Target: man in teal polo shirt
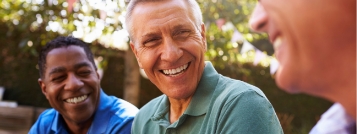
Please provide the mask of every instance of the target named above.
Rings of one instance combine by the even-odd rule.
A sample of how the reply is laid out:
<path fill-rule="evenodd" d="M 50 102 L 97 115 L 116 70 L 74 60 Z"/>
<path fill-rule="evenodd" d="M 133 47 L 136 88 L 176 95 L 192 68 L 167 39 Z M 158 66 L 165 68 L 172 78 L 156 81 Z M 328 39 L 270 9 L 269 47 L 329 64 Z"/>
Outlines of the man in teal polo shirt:
<path fill-rule="evenodd" d="M 132 134 L 139 134 L 143 133 L 148 134 L 170 133 L 191 134 L 210 134 L 214 133 L 231 134 L 245 134 L 249 133 L 254 134 L 278 134 L 283 132 L 278 119 L 272 106 L 261 90 L 253 86 L 241 81 L 228 78 L 217 73 L 211 63 L 204 61 L 204 53 L 207 48 L 206 44 L 205 27 L 202 21 L 202 17 L 200 9 L 196 1 L 192 0 L 130 0 L 127 10 L 126 24 L 131 40 L 130 46 L 136 56 L 139 66 L 144 70 L 148 77 L 164 94 L 152 100 L 141 109 L 135 118 L 132 129 Z"/>

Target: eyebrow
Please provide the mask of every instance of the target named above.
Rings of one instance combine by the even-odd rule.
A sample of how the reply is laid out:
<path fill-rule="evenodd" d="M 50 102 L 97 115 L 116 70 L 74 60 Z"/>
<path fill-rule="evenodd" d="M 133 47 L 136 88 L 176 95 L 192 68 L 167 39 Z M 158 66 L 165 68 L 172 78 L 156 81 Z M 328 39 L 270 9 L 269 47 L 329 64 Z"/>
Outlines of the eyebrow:
<path fill-rule="evenodd" d="M 83 67 L 91 67 L 91 64 L 87 62 L 80 62 L 82 63 L 75 64 L 74 67 L 76 69 Z"/>
<path fill-rule="evenodd" d="M 154 32 L 151 32 L 147 33 L 141 36 L 142 37 L 154 37 L 159 35 L 161 33 Z M 173 32 L 174 31 L 185 28 L 187 28 L 187 26 L 182 24 L 178 24 L 178 25 L 173 26 L 172 30 L 173 28 Z"/>
<path fill-rule="evenodd" d="M 145 38 L 155 37 L 159 35 L 159 33 L 155 32 L 151 32 L 147 33 L 141 36 L 142 38 L 147 37 Z"/>
<path fill-rule="evenodd" d="M 185 28 L 186 26 L 182 24 L 178 24 L 180 25 L 176 25 L 173 27 L 173 31 L 174 31 Z"/>
<path fill-rule="evenodd" d="M 49 75 L 51 75 L 55 73 L 58 73 L 66 71 L 66 68 L 62 67 L 58 67 L 51 69 L 51 71 L 49 73 Z"/>

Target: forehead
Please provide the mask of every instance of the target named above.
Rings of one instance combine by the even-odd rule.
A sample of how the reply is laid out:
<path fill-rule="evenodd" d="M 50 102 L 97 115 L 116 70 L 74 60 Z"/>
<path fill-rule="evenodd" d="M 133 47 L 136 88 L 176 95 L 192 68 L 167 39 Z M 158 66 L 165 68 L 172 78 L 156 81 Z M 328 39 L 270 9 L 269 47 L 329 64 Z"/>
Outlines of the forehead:
<path fill-rule="evenodd" d="M 47 54 L 46 63 L 46 71 L 44 72 L 48 73 L 47 69 L 48 70 L 52 70 L 51 69 L 60 67 L 69 68 L 74 66 L 79 63 L 87 62 L 90 63 L 85 52 L 83 48 L 78 46 L 69 46 L 67 47 L 62 47 L 53 49 Z"/>
<path fill-rule="evenodd" d="M 173 0 L 171 1 L 167 1 L 147 2 L 139 3 L 134 9 L 132 14 L 132 18 L 131 22 L 133 23 L 133 30 L 135 35 L 136 33 L 137 32 L 142 31 L 144 32 L 149 30 L 150 29 L 154 30 L 158 28 L 159 27 L 167 27 L 165 26 L 173 27 L 177 24 L 183 25 L 187 24 L 188 25 L 194 25 L 194 22 L 193 17 L 189 12 L 187 4 L 182 0 Z"/>

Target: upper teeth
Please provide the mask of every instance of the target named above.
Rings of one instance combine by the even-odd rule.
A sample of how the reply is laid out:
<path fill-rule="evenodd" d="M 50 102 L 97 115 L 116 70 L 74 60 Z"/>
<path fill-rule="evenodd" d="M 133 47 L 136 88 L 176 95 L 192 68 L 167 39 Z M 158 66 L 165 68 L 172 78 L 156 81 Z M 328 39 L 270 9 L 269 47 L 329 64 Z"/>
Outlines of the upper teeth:
<path fill-rule="evenodd" d="M 282 40 L 280 36 L 276 38 L 273 44 L 275 50 L 276 50 L 281 46 L 282 42 Z"/>
<path fill-rule="evenodd" d="M 65 100 L 66 102 L 71 103 L 78 103 L 83 101 L 89 96 L 85 95 L 82 95 L 82 96 L 70 98 Z"/>
<path fill-rule="evenodd" d="M 186 64 L 184 65 L 179 67 L 175 69 L 171 69 L 163 70 L 164 74 L 172 75 L 175 74 L 179 73 L 186 69 L 187 69 L 188 64 Z"/>

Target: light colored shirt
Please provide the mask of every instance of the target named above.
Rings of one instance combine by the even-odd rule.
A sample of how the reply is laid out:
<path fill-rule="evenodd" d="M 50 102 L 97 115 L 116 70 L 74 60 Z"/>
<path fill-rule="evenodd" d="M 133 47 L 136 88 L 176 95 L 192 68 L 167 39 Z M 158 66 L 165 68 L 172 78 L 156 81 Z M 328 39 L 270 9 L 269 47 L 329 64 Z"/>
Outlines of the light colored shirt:
<path fill-rule="evenodd" d="M 106 95 L 101 89 L 100 94 L 100 100 L 98 107 L 94 116 L 94 119 L 87 133 L 90 134 L 130 134 L 132 125 L 133 119 L 138 111 L 136 107 L 130 103 L 115 97 Z M 32 127 L 29 132 L 29 134 L 68 134 L 66 127 L 65 122 L 62 116 L 54 109 L 52 108 L 45 111 L 41 114 L 36 122 Z"/>
<path fill-rule="evenodd" d="M 225 134 L 278 134 L 283 133 L 282 128 L 272 106 L 261 90 L 253 86 L 241 81 L 232 79 L 218 74 L 210 62 L 206 62 L 205 68 L 200 81 L 188 107 L 183 114 L 177 121 L 171 124 L 168 119 L 168 115 L 170 107 L 170 103 L 167 96 L 165 94 L 154 99 L 141 108 L 134 120 L 132 130 L 132 134 L 176 134 L 214 134 L 218 133 Z"/>
<path fill-rule="evenodd" d="M 356 122 L 354 118 L 347 114 L 342 105 L 338 103 L 336 103 L 327 110 L 321 117 L 321 118 L 318 122 L 313 128 L 310 132 L 310 134 L 356 134 Z"/>

